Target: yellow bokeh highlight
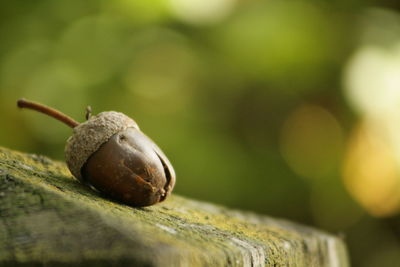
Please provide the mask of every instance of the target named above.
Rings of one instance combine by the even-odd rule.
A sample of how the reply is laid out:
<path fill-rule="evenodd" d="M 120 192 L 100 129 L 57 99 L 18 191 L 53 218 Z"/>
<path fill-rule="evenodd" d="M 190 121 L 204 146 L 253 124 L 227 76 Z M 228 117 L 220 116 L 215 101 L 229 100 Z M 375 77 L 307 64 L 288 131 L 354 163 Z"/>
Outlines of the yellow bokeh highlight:
<path fill-rule="evenodd" d="M 375 216 L 389 216 L 398 213 L 400 208 L 400 178 L 395 156 L 389 144 L 378 134 L 380 132 L 375 129 L 373 123 L 364 122 L 353 131 L 349 141 L 343 167 L 343 179 L 346 187 L 355 200 L 367 210 L 371 214 Z"/>

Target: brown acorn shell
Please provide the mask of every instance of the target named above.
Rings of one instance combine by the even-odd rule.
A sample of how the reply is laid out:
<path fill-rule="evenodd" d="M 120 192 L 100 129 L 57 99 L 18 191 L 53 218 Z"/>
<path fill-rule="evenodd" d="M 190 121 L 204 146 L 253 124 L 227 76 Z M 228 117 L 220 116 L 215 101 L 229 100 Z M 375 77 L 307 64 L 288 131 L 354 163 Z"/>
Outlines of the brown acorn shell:
<path fill-rule="evenodd" d="M 111 136 L 130 127 L 139 129 L 138 124 L 130 118 L 122 113 L 113 111 L 102 112 L 92 117 L 87 121 L 76 126 L 73 131 L 73 135 L 68 139 L 65 148 L 65 156 L 67 165 L 73 175 L 80 181 L 84 182 L 81 172 L 82 167 L 91 155 L 100 148 L 101 145 L 109 140 Z"/>

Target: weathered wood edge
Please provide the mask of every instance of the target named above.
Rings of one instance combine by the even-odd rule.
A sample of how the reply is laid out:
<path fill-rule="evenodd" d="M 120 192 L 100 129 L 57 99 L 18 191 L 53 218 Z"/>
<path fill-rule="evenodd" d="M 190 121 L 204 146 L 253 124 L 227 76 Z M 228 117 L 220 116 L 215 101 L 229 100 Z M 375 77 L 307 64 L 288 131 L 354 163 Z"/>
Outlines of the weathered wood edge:
<path fill-rule="evenodd" d="M 164 203 L 150 207 L 137 209 L 106 199 L 73 179 L 64 163 L 54 161 L 42 156 L 25 154 L 0 147 L 0 265 L 51 265 L 99 266 L 120 265 L 143 266 L 332 266 L 348 266 L 348 258 L 345 243 L 339 238 L 311 228 L 302 226 L 283 220 L 276 219 L 247 212 L 231 210 L 220 206 L 192 200 L 174 195 Z"/>

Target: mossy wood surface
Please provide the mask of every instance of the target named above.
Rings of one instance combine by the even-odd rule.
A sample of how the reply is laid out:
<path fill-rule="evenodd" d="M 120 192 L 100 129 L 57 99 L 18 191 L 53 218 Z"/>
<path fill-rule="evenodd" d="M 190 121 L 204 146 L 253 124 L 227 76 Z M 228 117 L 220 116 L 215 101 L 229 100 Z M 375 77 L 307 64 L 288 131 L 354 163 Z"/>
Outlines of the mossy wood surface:
<path fill-rule="evenodd" d="M 166 202 L 146 208 L 133 208 L 107 199 L 73 179 L 64 163 L 54 161 L 42 156 L 25 154 L 0 147 L 0 266 L 30 266 L 196 266 L 348 266 L 345 245 L 341 239 L 320 231 L 285 221 L 240 211 L 230 210 L 226 208 L 173 195 Z"/>

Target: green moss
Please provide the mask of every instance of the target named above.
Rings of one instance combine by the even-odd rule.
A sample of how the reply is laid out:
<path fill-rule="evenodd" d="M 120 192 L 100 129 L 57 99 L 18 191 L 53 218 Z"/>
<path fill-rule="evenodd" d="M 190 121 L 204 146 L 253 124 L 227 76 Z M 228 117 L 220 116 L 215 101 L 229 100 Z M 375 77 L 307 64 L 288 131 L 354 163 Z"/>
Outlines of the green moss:
<path fill-rule="evenodd" d="M 53 161 L 43 156 L 31 155 L 0 148 L 0 208 L 0 263 L 46 263 L 51 264 L 70 263 L 86 265 L 119 264 L 129 263 L 139 266 L 239 266 L 247 265 L 268 266 L 347 266 L 345 245 L 340 239 L 316 230 L 255 214 L 230 210 L 216 205 L 190 200 L 179 196 L 173 195 L 164 203 L 144 208 L 133 208 L 105 198 L 93 190 L 81 184 L 71 176 L 64 163 Z"/>

